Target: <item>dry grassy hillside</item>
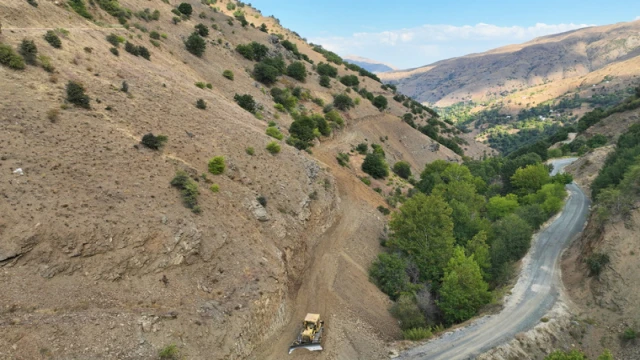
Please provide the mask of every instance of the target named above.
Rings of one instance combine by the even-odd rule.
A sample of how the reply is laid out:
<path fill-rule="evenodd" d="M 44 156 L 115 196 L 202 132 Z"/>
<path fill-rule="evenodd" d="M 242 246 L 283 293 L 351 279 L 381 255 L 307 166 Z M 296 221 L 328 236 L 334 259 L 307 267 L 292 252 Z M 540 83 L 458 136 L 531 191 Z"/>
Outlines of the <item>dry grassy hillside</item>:
<path fill-rule="evenodd" d="M 499 101 L 534 104 L 558 97 L 568 91 L 573 91 L 578 86 L 601 84 L 603 78 L 608 75 L 613 77 L 607 87 L 616 85 L 627 86 L 635 81 L 638 74 L 638 56 L 640 52 L 640 21 L 588 28 L 550 36 L 542 37 L 520 45 L 512 45 L 486 52 L 442 61 L 423 67 L 409 70 L 384 73 L 380 75 L 385 82 L 397 84 L 399 90 L 421 101 L 442 106 L 446 106 L 465 100 L 473 100 L 479 102 Z"/>
<path fill-rule="evenodd" d="M 223 0 L 211 7 L 192 0 L 193 16 L 174 24 L 172 10 L 179 2 L 120 0 L 119 4 L 135 12 L 159 10 L 157 22 L 131 17 L 128 30 L 96 5 L 85 5 L 95 21 L 86 20 L 58 2 L 40 0 L 36 8 L 21 0 L 11 0 L 0 3 L 1 43 L 16 48 L 23 39 L 31 39 L 56 69 L 50 73 L 29 64 L 24 71 L 0 66 L 0 228 L 0 329 L 0 359 L 56 358 L 155 359 L 160 349 L 174 343 L 183 357 L 199 359 L 283 358 L 305 312 L 320 311 L 327 321 L 327 350 L 314 358 L 385 358 L 384 342 L 398 337 L 399 329 L 386 310 L 390 300 L 368 281 L 367 268 L 377 254 L 386 219 L 375 208 L 385 204 L 384 195 L 403 182 L 396 178 L 371 184 L 383 188 L 382 196 L 359 180 L 361 155 L 352 156 L 349 167 L 338 166 L 336 156 L 363 141 L 382 144 L 391 165 L 397 160 L 409 161 L 415 173 L 435 158 L 459 161 L 459 156 L 402 122 L 399 117 L 408 111 L 374 80 L 359 76 L 361 86 L 389 99 L 389 109 L 382 113 L 364 98 L 355 108 L 341 114 L 347 124 L 317 141 L 309 154 L 279 141 L 282 151 L 274 156 L 264 148 L 274 139 L 266 135 L 267 121 L 274 121 L 286 136 L 293 117 L 276 110 L 268 88 L 250 77 L 254 64 L 235 51 L 236 46 L 256 40 L 291 62 L 294 55 L 272 40 L 271 35 L 233 19 Z M 282 75 L 275 87 L 300 86 L 327 103 L 347 87 L 332 79 L 331 90 L 318 85 L 318 74 L 305 62 L 309 74 L 304 84 Z M 296 44 L 315 64 L 325 60 L 300 38 L 246 5 L 245 18 L 257 27 L 262 25 Z M 198 191 L 199 215 L 182 205 L 180 191 L 169 184 L 178 170 L 188 172 Z M 131 55 L 120 46 L 118 57 L 112 54 L 106 36 L 113 33 L 150 50 L 150 60 Z M 209 28 L 204 56 L 198 58 L 185 50 L 184 41 L 200 22 Z M 89 110 L 65 102 L 67 82 L 81 82 L 91 100 Z M 169 137 L 165 147 L 158 152 L 140 145 L 141 136 L 151 132 Z M 235 94 L 250 94 L 262 108 L 258 117 L 242 109 L 233 100 Z M 207 174 L 207 161 L 216 155 L 225 157 L 226 169 L 223 175 Z M 59 29 L 62 47 L 58 50 L 42 39 L 47 30 Z M 300 101 L 309 112 L 322 113 L 322 107 L 311 101 Z M 481 155 L 485 148 L 472 142 L 467 146 L 471 154 Z M 155 47 L 149 39 L 151 30 L 162 34 Z M 225 69 L 235 73 L 233 82 L 221 75 Z M 195 108 L 197 98 L 205 101 L 206 109 Z M 338 65 L 340 75 L 357 74 Z M 195 87 L 196 82 L 211 84 L 210 88 Z M 128 92 L 121 91 L 123 82 L 128 83 Z M 265 207 L 256 198 L 265 197 Z"/>

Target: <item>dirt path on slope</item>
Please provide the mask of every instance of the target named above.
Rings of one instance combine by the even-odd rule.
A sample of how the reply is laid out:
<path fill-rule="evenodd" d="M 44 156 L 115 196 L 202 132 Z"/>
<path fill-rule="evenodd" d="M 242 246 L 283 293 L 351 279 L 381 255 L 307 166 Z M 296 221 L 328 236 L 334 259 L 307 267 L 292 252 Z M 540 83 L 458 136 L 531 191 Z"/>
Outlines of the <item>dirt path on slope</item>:
<path fill-rule="evenodd" d="M 384 218 L 375 208 L 383 203 L 382 198 L 366 186 L 347 169 L 339 166 L 335 160 L 335 147 L 345 143 L 345 137 L 349 133 L 344 134 L 314 150 L 314 156 L 326 165 L 335 177 L 340 199 L 336 223 L 323 236 L 309 255 L 309 263 L 299 287 L 293 290 L 287 306 L 291 315 L 281 333 L 266 342 L 253 353 L 252 359 L 383 359 L 388 357 L 384 342 L 398 335 L 396 321 L 386 311 L 391 302 L 368 279 L 367 269 L 371 261 L 380 250 L 379 239 L 383 232 Z M 312 352 L 302 349 L 296 350 L 293 354 L 287 355 L 289 346 L 300 330 L 302 320 L 307 312 L 319 312 L 326 322 L 323 342 L 324 352 Z"/>

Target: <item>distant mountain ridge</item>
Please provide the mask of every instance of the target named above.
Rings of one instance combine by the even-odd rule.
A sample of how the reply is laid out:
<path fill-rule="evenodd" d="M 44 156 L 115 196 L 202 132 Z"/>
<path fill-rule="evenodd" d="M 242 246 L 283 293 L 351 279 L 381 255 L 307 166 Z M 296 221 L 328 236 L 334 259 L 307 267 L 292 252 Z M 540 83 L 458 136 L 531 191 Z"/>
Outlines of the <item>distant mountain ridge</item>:
<path fill-rule="evenodd" d="M 636 65 L 640 55 L 640 21 L 585 28 L 537 38 L 527 43 L 502 47 L 482 53 L 444 60 L 419 68 L 382 73 L 380 77 L 384 82 L 397 85 L 398 90 L 419 101 L 446 107 L 461 101 L 488 102 L 507 98 L 510 94 L 517 99 L 527 99 L 522 106 L 526 105 L 534 92 L 538 102 L 555 98 L 584 82 L 596 85 L 604 76 L 615 78 L 611 82 L 626 85 L 638 80 L 633 78 L 640 74 L 640 69 Z M 527 90 L 535 87 L 536 92 Z M 555 92 L 554 87 L 562 88 Z"/>
<path fill-rule="evenodd" d="M 380 62 L 370 59 L 353 55 L 349 55 L 344 58 L 349 62 L 359 66 L 371 72 L 376 73 L 380 73 L 393 71 L 398 69 L 391 65 Z"/>

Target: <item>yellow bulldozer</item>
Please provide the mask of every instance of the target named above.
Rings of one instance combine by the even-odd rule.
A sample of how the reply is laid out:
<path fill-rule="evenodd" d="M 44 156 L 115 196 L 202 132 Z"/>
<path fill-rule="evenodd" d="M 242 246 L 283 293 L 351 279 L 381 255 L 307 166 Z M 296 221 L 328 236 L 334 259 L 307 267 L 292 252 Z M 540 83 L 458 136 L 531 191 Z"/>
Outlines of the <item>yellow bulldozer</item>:
<path fill-rule="evenodd" d="M 303 322 L 303 328 L 297 338 L 289 348 L 289 355 L 296 349 L 306 349 L 309 351 L 319 351 L 323 350 L 321 343 L 322 335 L 324 328 L 324 321 L 320 320 L 320 315 L 308 313 Z"/>

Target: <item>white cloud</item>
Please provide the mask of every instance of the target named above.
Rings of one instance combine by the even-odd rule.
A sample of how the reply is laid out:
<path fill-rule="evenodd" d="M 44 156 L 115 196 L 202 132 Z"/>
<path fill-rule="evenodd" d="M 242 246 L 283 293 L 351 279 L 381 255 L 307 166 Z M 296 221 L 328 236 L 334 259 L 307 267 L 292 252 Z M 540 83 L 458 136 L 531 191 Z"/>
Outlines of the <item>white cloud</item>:
<path fill-rule="evenodd" d="M 419 66 L 450 57 L 463 55 L 472 52 L 485 51 L 498 46 L 524 42 L 537 37 L 578 29 L 590 25 L 582 24 L 549 24 L 539 23 L 529 27 L 515 26 L 506 27 L 489 24 L 480 23 L 476 25 L 455 26 L 427 24 L 419 27 L 378 32 L 360 32 L 348 37 L 323 36 L 310 39 L 314 43 L 321 44 L 326 48 L 342 55 L 355 54 L 381 61 L 388 62 L 403 68 Z"/>
<path fill-rule="evenodd" d="M 633 20 L 640 20 L 640 16 L 638 16 Z"/>

